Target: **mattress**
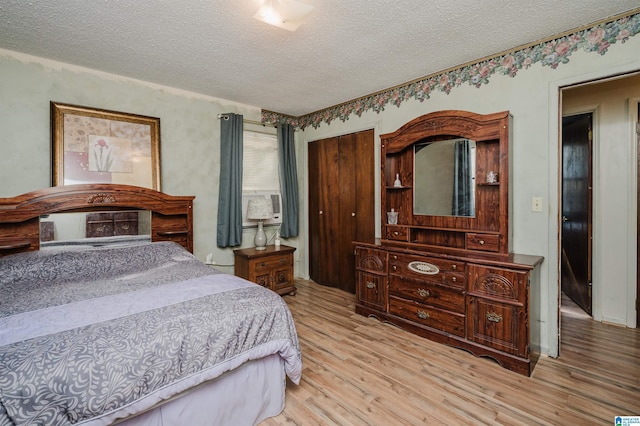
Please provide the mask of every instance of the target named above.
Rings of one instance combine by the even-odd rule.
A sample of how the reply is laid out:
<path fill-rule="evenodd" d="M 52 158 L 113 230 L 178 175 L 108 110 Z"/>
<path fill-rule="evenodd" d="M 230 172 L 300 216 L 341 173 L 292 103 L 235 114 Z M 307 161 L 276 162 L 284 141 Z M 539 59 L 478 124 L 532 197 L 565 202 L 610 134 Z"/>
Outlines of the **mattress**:
<path fill-rule="evenodd" d="M 91 247 L 85 250 L 52 249 L 17 254 L 0 259 L 0 380 L 0 425 L 39 424 L 108 424 L 119 418 L 146 411 L 162 402 L 235 369 L 250 361 L 276 354 L 282 359 L 285 373 L 293 383 L 299 383 L 302 366 L 298 340 L 293 320 L 286 304 L 276 293 L 243 279 L 223 273 L 205 265 L 176 243 L 160 242 L 121 247 Z"/>

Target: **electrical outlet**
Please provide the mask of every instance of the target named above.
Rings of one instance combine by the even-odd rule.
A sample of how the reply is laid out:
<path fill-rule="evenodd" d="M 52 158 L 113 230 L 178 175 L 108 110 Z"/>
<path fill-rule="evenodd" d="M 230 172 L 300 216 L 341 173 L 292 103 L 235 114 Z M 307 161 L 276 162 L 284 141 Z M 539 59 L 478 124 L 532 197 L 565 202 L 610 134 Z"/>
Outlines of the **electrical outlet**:
<path fill-rule="evenodd" d="M 531 211 L 534 212 L 541 212 L 544 210 L 543 209 L 542 205 L 543 201 L 542 197 L 532 197 L 531 207 Z"/>

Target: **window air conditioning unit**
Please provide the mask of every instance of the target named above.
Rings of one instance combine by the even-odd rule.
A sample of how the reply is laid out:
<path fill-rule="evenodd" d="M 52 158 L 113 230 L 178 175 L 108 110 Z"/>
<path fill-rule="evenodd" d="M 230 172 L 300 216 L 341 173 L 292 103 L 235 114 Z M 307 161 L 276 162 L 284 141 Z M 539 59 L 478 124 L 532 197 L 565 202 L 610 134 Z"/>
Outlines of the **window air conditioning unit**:
<path fill-rule="evenodd" d="M 273 219 L 268 219 L 263 222 L 264 226 L 275 225 L 280 225 L 282 222 L 282 203 L 280 191 L 254 190 L 256 191 L 243 191 L 242 196 L 242 224 L 243 228 L 253 227 L 257 227 L 258 223 L 256 220 L 247 220 L 247 208 L 249 199 L 255 198 L 264 199 L 270 199 L 272 203 L 274 215 Z"/>

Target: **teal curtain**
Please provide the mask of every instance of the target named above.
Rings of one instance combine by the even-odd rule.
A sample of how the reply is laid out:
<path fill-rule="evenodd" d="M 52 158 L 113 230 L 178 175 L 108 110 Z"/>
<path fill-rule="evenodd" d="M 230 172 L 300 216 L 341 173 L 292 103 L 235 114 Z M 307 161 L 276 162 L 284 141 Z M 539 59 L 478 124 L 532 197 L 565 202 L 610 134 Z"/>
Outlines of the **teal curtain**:
<path fill-rule="evenodd" d="M 221 126 L 220 139 L 220 170 L 217 227 L 217 247 L 239 246 L 242 241 L 242 187 L 243 165 L 243 115 L 229 113 L 220 115 Z"/>
<path fill-rule="evenodd" d="M 297 173 L 294 137 L 294 130 L 292 126 L 288 124 L 279 124 L 277 129 L 278 149 L 280 169 L 280 181 L 282 200 L 282 208 L 283 212 L 280 233 L 281 237 L 286 238 L 298 236 L 299 230 L 299 213 Z"/>
<path fill-rule="evenodd" d="M 452 215 L 457 216 L 475 216 L 475 203 L 473 189 L 473 177 L 471 174 L 471 155 L 470 150 L 471 148 L 469 140 L 460 140 L 455 143 L 454 156 L 454 180 L 453 203 Z"/>

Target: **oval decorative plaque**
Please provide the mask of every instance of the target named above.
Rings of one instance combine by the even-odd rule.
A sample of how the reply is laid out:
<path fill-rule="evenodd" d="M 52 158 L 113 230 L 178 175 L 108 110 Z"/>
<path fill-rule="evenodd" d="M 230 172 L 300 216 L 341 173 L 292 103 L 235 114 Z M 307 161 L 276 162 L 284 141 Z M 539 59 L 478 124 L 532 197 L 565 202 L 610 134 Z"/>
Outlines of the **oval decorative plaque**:
<path fill-rule="evenodd" d="M 430 275 L 435 275 L 439 273 L 439 268 L 435 265 L 430 263 L 419 261 L 413 261 L 408 264 L 408 268 L 413 271 L 421 274 Z"/>

